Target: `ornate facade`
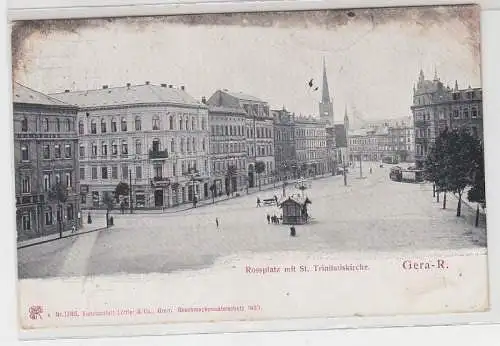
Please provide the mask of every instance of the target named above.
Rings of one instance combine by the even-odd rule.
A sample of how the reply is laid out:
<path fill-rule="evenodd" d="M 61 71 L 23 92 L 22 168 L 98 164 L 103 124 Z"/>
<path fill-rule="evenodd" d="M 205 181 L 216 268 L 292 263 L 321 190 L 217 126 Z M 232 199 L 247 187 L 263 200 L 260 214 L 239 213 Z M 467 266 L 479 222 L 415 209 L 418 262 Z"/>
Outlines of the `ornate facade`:
<path fill-rule="evenodd" d="M 79 107 L 78 120 L 80 170 L 79 175 L 81 186 L 81 204 L 88 208 L 101 208 L 104 194 L 113 193 L 118 183 L 123 182 L 131 185 L 131 193 L 120 202 L 129 207 L 129 196 L 132 196 L 132 208 L 165 208 L 210 197 L 209 186 L 210 167 L 209 162 L 209 131 L 207 106 L 191 97 L 182 86 L 178 88 L 168 84 L 154 85 L 147 82 L 142 85 L 129 85 L 111 88 L 103 85 L 102 89 L 71 92 L 67 90 L 54 96 Z"/>
<path fill-rule="evenodd" d="M 79 211 L 79 184 L 77 174 L 78 169 L 77 146 L 78 141 L 76 127 L 77 108 L 61 101 L 28 88 L 18 83 L 14 83 L 13 88 L 14 155 L 15 163 L 15 187 L 18 240 L 39 236 L 69 229 L 74 226 L 78 227 L 77 218 Z M 58 198 L 53 193 L 56 186 L 62 187 L 62 198 Z"/>

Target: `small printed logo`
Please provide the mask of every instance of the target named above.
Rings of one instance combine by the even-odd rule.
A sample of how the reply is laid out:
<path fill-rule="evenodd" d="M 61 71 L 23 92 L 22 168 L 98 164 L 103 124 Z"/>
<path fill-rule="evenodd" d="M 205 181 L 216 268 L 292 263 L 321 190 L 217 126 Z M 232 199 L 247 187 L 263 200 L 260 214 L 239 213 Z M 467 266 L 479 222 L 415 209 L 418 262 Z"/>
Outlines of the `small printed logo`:
<path fill-rule="evenodd" d="M 32 320 L 42 319 L 43 307 L 39 305 L 34 305 L 29 308 L 29 318 Z"/>

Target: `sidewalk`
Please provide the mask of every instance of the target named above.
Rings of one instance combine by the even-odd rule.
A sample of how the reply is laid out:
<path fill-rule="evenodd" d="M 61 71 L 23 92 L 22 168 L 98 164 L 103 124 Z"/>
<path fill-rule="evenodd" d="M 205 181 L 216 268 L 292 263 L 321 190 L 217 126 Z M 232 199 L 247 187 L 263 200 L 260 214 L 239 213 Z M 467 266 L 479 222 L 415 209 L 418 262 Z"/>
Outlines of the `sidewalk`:
<path fill-rule="evenodd" d="M 58 240 L 59 239 L 67 238 L 101 230 L 106 228 L 105 219 L 104 217 L 98 218 L 93 217 L 93 223 L 89 225 L 85 221 L 83 224 L 77 231 L 73 233 L 69 230 L 63 232 L 61 238 L 59 233 L 55 233 L 39 237 L 17 242 L 17 249 L 20 249 L 28 247 L 42 244 Z"/>
<path fill-rule="evenodd" d="M 474 242 L 486 247 L 487 241 L 487 224 L 486 211 L 480 206 L 479 224 L 478 227 L 474 227 L 472 231 L 472 238 Z M 475 225 L 476 215 L 476 210 L 477 206 L 475 202 L 474 203 L 467 200 L 467 198 L 463 196 L 467 194 L 465 191 L 462 197 L 462 216 L 466 221 L 469 224 Z M 458 195 L 452 194 L 454 198 L 456 204 L 458 201 Z"/>

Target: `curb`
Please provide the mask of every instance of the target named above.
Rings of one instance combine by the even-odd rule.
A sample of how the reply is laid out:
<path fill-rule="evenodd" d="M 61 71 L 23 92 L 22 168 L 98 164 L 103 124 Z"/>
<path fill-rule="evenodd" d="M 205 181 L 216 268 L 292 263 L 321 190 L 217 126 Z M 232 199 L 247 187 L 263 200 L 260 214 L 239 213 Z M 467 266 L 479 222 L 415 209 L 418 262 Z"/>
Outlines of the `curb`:
<path fill-rule="evenodd" d="M 51 239 L 41 241 L 28 244 L 24 245 L 18 245 L 17 248 L 18 250 L 21 249 L 30 247 L 47 243 L 55 241 L 62 239 L 79 236 L 79 235 L 91 233 L 104 230 L 109 228 L 105 227 L 101 227 L 99 228 L 87 231 L 75 233 Z"/>

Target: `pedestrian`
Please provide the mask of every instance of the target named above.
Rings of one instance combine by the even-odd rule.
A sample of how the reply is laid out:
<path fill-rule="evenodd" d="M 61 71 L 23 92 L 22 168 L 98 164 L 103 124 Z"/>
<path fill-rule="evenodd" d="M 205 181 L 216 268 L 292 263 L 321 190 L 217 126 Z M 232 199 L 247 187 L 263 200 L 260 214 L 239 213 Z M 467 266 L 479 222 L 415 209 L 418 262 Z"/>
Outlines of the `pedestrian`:
<path fill-rule="evenodd" d="M 278 199 L 276 195 L 274 195 L 274 199 L 277 206 L 278 204 Z"/>
<path fill-rule="evenodd" d="M 215 220 L 216 224 L 216 227 L 218 230 L 219 226 L 219 221 L 217 217 L 216 218 Z"/>
<path fill-rule="evenodd" d="M 260 207 L 261 205 L 261 203 L 260 198 L 257 198 L 257 207 Z"/>
<path fill-rule="evenodd" d="M 369 170 L 370 174 L 372 174 L 372 168 L 371 166 Z"/>
<path fill-rule="evenodd" d="M 269 214 L 268 213 L 266 217 L 267 217 L 268 224 L 270 224 L 270 220 L 271 218 Z"/>
<path fill-rule="evenodd" d="M 76 228 L 74 224 L 73 224 L 72 228 L 71 233 L 76 233 Z"/>

